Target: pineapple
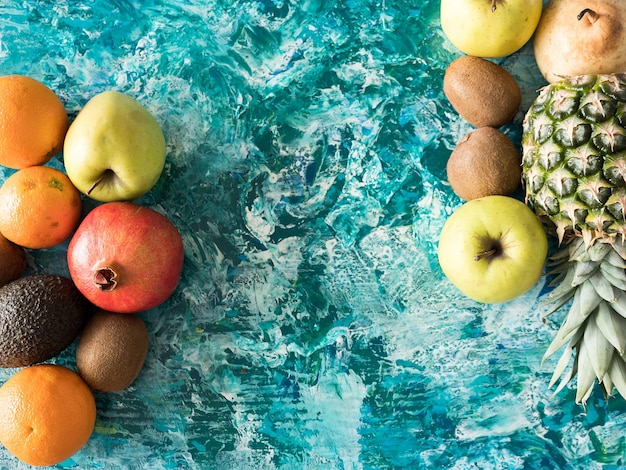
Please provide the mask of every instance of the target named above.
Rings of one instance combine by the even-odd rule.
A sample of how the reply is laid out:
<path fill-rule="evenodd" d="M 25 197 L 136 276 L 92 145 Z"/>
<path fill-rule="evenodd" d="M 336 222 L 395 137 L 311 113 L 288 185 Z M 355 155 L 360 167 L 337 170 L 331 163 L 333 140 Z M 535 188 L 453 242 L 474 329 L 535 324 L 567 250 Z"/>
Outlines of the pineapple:
<path fill-rule="evenodd" d="M 548 299 L 551 305 L 547 315 L 551 315 L 571 300 L 571 307 L 544 356 L 544 360 L 563 348 L 563 354 L 557 362 L 549 387 L 559 382 L 555 394 L 576 377 L 576 402 L 584 405 L 598 381 L 606 398 L 615 390 L 626 399 L 626 94 L 626 74 L 574 76 L 544 87 L 528 111 L 523 122 L 522 145 L 523 180 L 527 202 L 556 237 L 563 248 L 554 258 L 555 287 Z"/>

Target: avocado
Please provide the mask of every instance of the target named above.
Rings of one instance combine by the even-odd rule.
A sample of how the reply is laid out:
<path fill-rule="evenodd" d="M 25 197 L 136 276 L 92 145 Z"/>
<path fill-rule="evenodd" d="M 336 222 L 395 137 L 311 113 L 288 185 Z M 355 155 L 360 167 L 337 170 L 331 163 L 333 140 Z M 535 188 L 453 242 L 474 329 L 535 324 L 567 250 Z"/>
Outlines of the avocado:
<path fill-rule="evenodd" d="M 149 342 L 147 328 L 143 320 L 134 314 L 115 313 L 99 309 L 86 324 L 79 338 L 76 350 L 76 363 L 79 374 L 93 390 L 101 392 L 118 392 L 130 386 L 142 369 L 148 350 Z"/>
<path fill-rule="evenodd" d="M 26 252 L 24 248 L 10 241 L 0 234 L 0 286 L 6 285 L 6 284 L 19 278 L 23 273 L 27 266 Z"/>
<path fill-rule="evenodd" d="M 86 321 L 88 303 L 69 278 L 47 274 L 37 274 L 20 278 L 7 284 L 0 288 L 0 367 L 12 368 L 30 365 L 47 360 L 57 355 L 70 345 L 79 334 Z"/>

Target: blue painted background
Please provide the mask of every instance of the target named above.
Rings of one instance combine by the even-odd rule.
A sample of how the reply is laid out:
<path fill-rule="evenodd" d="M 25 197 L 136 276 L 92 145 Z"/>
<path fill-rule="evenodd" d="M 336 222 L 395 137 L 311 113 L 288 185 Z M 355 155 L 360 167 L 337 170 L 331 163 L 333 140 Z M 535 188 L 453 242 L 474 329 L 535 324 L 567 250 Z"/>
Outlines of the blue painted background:
<path fill-rule="evenodd" d="M 42 80 L 59 94 L 72 118 L 93 95 L 111 89 L 128 93 L 147 107 L 162 125 L 168 144 L 167 168 L 154 190 L 139 201 L 168 215 L 184 236 L 186 255 L 183 277 L 176 293 L 161 307 L 142 314 L 150 331 L 150 348 L 144 369 L 132 387 L 120 393 L 97 395 L 98 415 L 95 432 L 85 448 L 59 468 L 192 469 L 364 469 L 431 468 L 463 469 L 616 468 L 624 462 L 626 406 L 620 397 L 605 403 L 597 390 L 591 397 L 586 414 L 575 402 L 571 388 L 554 397 L 547 387 L 553 362 L 539 362 L 558 325 L 541 321 L 543 280 L 527 294 L 510 303 L 488 307 L 466 299 L 443 277 L 436 260 L 436 241 L 443 222 L 460 203 L 446 182 L 445 163 L 455 143 L 471 129 L 452 109 L 441 92 L 444 69 L 459 54 L 443 36 L 439 26 L 439 1 L 395 0 L 113 0 L 7 0 L 0 5 L 0 74 L 20 73 Z M 529 47 L 499 62 L 521 82 L 525 110 L 543 83 Z M 64 246 L 29 252 L 29 271 L 67 273 Z M 74 368 L 74 346 L 54 360 Z M 0 448 L 0 468 L 22 468 Z M 505 131 L 517 141 L 522 111 Z M 60 154 L 50 164 L 63 168 Z M 15 371 L 3 370 L 2 382 Z"/>

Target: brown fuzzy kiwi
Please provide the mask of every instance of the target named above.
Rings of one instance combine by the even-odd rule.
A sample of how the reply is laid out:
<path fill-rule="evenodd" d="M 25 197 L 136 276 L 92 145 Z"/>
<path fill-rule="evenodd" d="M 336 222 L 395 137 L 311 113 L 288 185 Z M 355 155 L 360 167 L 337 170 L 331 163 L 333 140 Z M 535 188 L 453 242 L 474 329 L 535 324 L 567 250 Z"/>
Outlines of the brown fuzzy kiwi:
<path fill-rule="evenodd" d="M 135 380 L 143 366 L 148 350 L 148 333 L 145 323 L 138 316 L 131 314 L 114 313 L 102 310 L 98 310 L 86 324 L 79 339 L 76 351 L 76 363 L 79 374 L 93 390 L 101 392 L 115 392 L 125 389 Z"/>
<path fill-rule="evenodd" d="M 463 137 L 451 154 L 447 164 L 447 174 L 449 183 L 456 194 L 466 201 L 492 195 L 510 195 L 521 185 L 521 154 L 509 137 L 499 130 L 489 127 L 482 127 L 471 132 Z"/>
<path fill-rule="evenodd" d="M 24 248 L 10 241 L 0 234 L 0 287 L 19 278 L 25 270 L 27 265 L 26 257 L 26 253 Z"/>
<path fill-rule="evenodd" d="M 486 59 L 472 56 L 463 56 L 453 61 L 446 70 L 443 82 L 443 91 L 455 110 L 468 122 L 476 127 L 491 127 L 498 128 L 513 120 L 521 105 L 521 91 L 519 85 L 511 74 L 499 65 Z"/>

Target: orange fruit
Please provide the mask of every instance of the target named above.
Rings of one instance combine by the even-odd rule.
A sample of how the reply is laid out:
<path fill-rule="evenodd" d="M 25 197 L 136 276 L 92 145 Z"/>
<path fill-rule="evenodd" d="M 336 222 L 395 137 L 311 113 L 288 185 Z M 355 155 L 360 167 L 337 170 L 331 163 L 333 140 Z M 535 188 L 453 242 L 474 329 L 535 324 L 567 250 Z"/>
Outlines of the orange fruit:
<path fill-rule="evenodd" d="M 22 369 L 7 380 L 0 388 L 0 442 L 16 457 L 27 464 L 41 466 L 55 465 L 69 458 L 81 449 L 89 439 L 94 429 L 96 417 L 96 406 L 93 392 L 78 374 L 66 367 L 53 364 L 39 364 Z"/>
<path fill-rule="evenodd" d="M 43 165 L 62 149 L 64 139 L 68 129 L 68 116 L 63 104 L 54 91 L 41 82 L 30 77 L 19 75 L 0 76 L 0 165 L 16 169 L 37 165 Z"/>
<path fill-rule="evenodd" d="M 51 247 L 65 241 L 76 228 L 80 220 L 82 203 L 80 193 L 62 171 L 46 166 L 32 166 L 17 171 L 7 178 L 0 188 L 0 233 L 9 240 L 22 247 L 34 249 Z"/>

